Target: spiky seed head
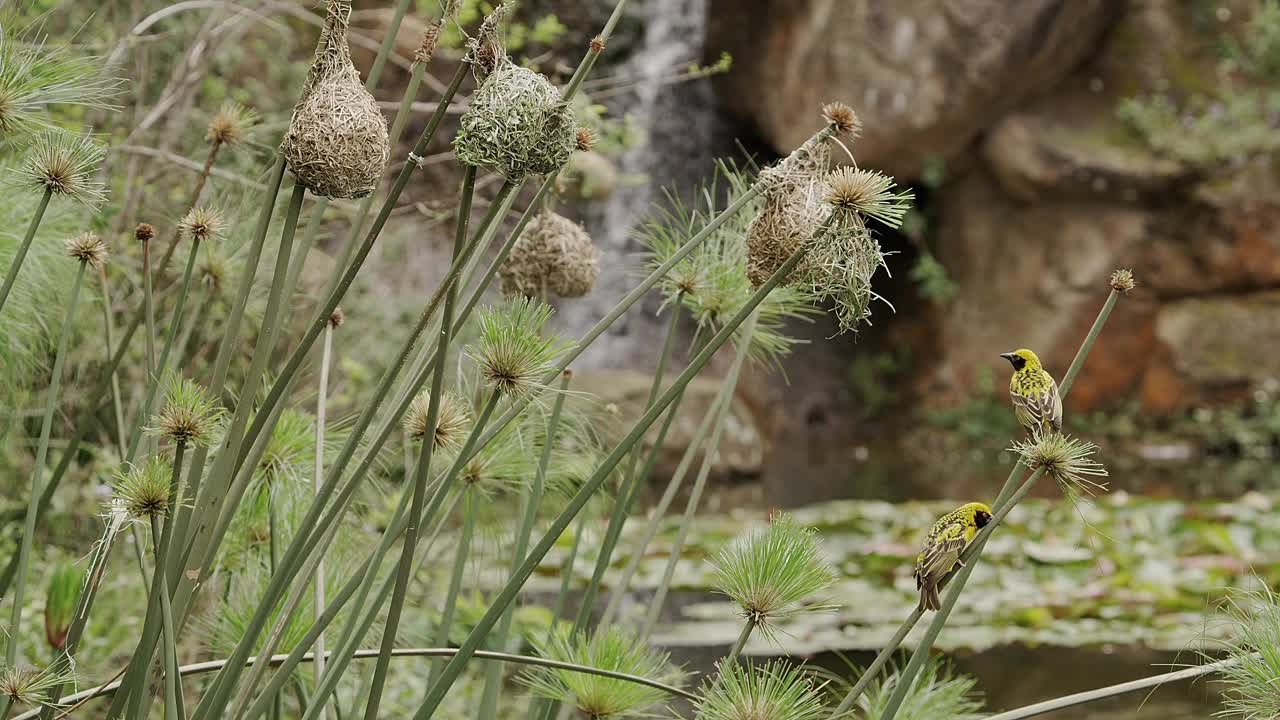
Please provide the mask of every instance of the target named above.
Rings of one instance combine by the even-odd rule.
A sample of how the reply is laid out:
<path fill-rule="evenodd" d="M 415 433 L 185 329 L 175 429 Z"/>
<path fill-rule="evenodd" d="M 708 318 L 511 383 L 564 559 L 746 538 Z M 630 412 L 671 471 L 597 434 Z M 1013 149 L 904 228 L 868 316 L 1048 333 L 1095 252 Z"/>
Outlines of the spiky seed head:
<path fill-rule="evenodd" d="M 596 136 L 593 130 L 588 127 L 578 127 L 575 136 L 576 148 L 580 151 L 586 152 L 590 151 L 596 142 Z"/>
<path fill-rule="evenodd" d="M 444 20 L 440 19 L 428 25 L 424 32 L 419 48 L 415 52 L 414 59 L 414 63 L 425 64 L 430 62 L 438 46 L 439 41 L 439 37 L 443 27 Z"/>
<path fill-rule="evenodd" d="M 29 705 L 49 705 L 47 696 L 49 691 L 74 681 L 74 676 L 64 663 L 56 663 L 44 669 L 27 666 L 0 667 L 0 696 L 13 702 Z"/>
<path fill-rule="evenodd" d="M 1108 484 L 1092 479 L 1108 476 L 1108 470 L 1092 458 L 1099 448 L 1092 443 L 1058 433 L 1052 433 L 1016 443 L 1011 449 L 1020 456 L 1024 464 L 1034 470 L 1042 469 L 1056 481 L 1065 494 L 1072 495 L 1084 494 L 1091 495 L 1098 491 L 1106 492 Z"/>
<path fill-rule="evenodd" d="M 206 206 L 198 206 L 192 208 L 179 223 L 179 230 L 193 239 L 203 242 L 220 238 L 225 228 L 225 222 L 223 214 L 217 208 Z"/>
<path fill-rule="evenodd" d="M 65 196 L 91 206 L 105 199 L 104 186 L 92 178 L 105 154 L 105 144 L 87 134 L 81 135 L 59 130 L 48 130 L 37 135 L 32 142 L 20 177 L 28 184 L 56 195 Z"/>
<path fill-rule="evenodd" d="M 696 705 L 695 720 L 817 720 L 830 714 L 823 697 L 824 682 L 818 682 L 815 675 L 787 660 L 779 659 L 759 665 L 736 663 L 706 681 Z"/>
<path fill-rule="evenodd" d="M 85 578 L 84 572 L 73 563 L 65 561 L 57 567 L 50 578 L 46 594 L 44 617 L 46 640 L 52 649 L 61 650 L 65 644 L 81 589 Z"/>
<path fill-rule="evenodd" d="M 345 313 L 341 307 L 335 307 L 329 318 L 329 326 L 334 329 L 341 327 L 345 321 Z"/>
<path fill-rule="evenodd" d="M 144 521 L 156 516 L 164 516 L 169 510 L 169 494 L 173 468 L 171 462 L 158 454 L 149 457 L 140 464 L 131 465 L 126 469 L 116 470 L 112 483 L 114 496 L 121 504 L 130 519 Z"/>
<path fill-rule="evenodd" d="M 108 252 L 105 243 L 98 234 L 91 232 L 81 232 L 65 240 L 65 248 L 68 255 L 95 269 L 99 269 L 105 265 L 108 256 Z"/>
<path fill-rule="evenodd" d="M 606 40 L 601 36 L 597 34 L 590 42 L 590 50 L 597 55 L 603 52 L 607 46 Z"/>
<path fill-rule="evenodd" d="M 895 182 L 892 178 L 875 171 L 848 167 L 841 167 L 831 172 L 827 178 L 826 202 L 838 208 L 856 211 L 867 217 L 873 217 L 892 227 L 898 227 L 910 206 L 911 192 L 894 192 Z"/>
<path fill-rule="evenodd" d="M 828 589 L 835 580 L 835 573 L 823 556 L 813 529 L 800 526 L 788 515 L 778 514 L 768 526 L 732 543 L 721 551 L 712 562 L 712 586 L 738 603 L 744 617 L 756 623 L 766 636 L 772 636 L 773 625 L 777 620 L 803 613 L 829 611 L 833 606 L 811 600 L 814 596 Z"/>
<path fill-rule="evenodd" d="M 1109 284 L 1112 289 L 1123 294 L 1127 294 L 1133 290 L 1136 286 L 1136 280 L 1131 269 L 1117 269 L 1111 275 L 1109 279 Z"/>
<path fill-rule="evenodd" d="M 557 631 L 545 642 L 537 643 L 539 654 L 545 658 L 658 680 L 667 684 L 679 685 L 684 680 L 684 673 L 672 665 L 667 654 L 619 626 L 612 625 L 598 630 L 594 634 Z M 644 717 L 666 698 L 662 690 L 624 680 L 551 668 L 537 668 L 524 674 L 521 679 L 537 696 L 559 701 L 592 719 Z"/>
<path fill-rule="evenodd" d="M 1220 661 L 1223 654 L 1233 662 L 1222 667 L 1217 674 L 1225 686 L 1222 715 L 1235 718 L 1258 719 L 1280 717 L 1280 699 L 1276 678 L 1280 677 L 1280 596 L 1263 582 L 1261 588 L 1253 591 L 1232 590 L 1220 604 L 1217 615 L 1227 628 L 1227 640 L 1212 643 L 1201 655 L 1206 663 Z"/>
<path fill-rule="evenodd" d="M 551 307 L 542 302 L 522 297 L 514 297 L 497 306 L 491 306 L 479 311 L 479 339 L 466 350 L 480 368 L 481 375 L 492 388 L 505 395 L 522 398 L 530 396 L 541 387 L 541 378 L 551 371 L 554 359 L 567 349 L 569 344 L 554 334 L 544 334 L 544 329 L 553 312 Z"/>
<path fill-rule="evenodd" d="M 152 427 L 148 429 L 151 434 L 167 438 L 172 442 L 201 447 L 209 445 L 222 417 L 222 409 L 203 386 L 185 378 L 170 376 L 163 404 L 160 411 L 152 420 Z"/>
<path fill-rule="evenodd" d="M 143 222 L 136 225 L 134 233 L 135 239 L 141 242 L 147 242 L 154 238 L 155 232 L 154 227 L 148 223 Z"/>
<path fill-rule="evenodd" d="M 245 140 L 259 120 L 259 115 L 252 109 L 232 101 L 226 101 L 215 114 L 208 125 L 206 139 L 211 143 L 228 146 L 237 144 Z"/>
<path fill-rule="evenodd" d="M 13 21 L 0 38 L 0 139 L 14 141 L 17 133 L 36 128 L 55 127 L 59 117 L 49 109 L 56 105 L 113 110 L 112 100 L 122 87 L 123 81 L 108 74 L 111 70 L 97 57 L 81 55 L 83 45 L 76 43 L 50 43 L 48 37 L 40 32 L 18 27 L 23 22 L 7 13 L 7 18 Z"/>
<path fill-rule="evenodd" d="M 862 124 L 857 114 L 851 107 L 844 103 L 836 101 L 828 103 L 822 107 L 823 118 L 841 135 L 851 138 L 856 138 L 861 134 Z"/>
<path fill-rule="evenodd" d="M 466 404 L 454 394 L 446 392 L 442 396 L 439 404 L 437 422 L 433 432 L 433 447 L 436 449 L 460 447 L 467 434 L 467 429 L 471 422 L 470 412 Z M 414 440 L 420 441 L 429 433 L 429 414 L 431 396 L 429 391 L 423 391 L 413 399 L 403 421 L 404 431 Z"/>

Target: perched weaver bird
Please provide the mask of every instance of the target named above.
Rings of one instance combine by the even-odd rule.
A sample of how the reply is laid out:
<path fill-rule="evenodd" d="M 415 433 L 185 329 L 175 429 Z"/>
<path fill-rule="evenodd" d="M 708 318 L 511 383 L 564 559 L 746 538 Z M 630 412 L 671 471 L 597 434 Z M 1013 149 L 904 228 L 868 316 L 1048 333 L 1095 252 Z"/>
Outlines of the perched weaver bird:
<path fill-rule="evenodd" d="M 914 574 L 920 595 L 919 611 L 939 610 L 941 606 L 937 585 L 957 566 L 963 567 L 960 556 L 966 546 L 973 538 L 979 529 L 986 526 L 991 520 L 991 508 L 982 502 L 970 502 L 940 518 L 930 530 L 921 551 L 916 559 Z"/>
<path fill-rule="evenodd" d="M 1047 429 L 1057 432 L 1061 432 L 1063 410 L 1057 384 L 1053 377 L 1043 368 L 1037 355 L 1029 349 L 1020 349 L 1000 355 L 1011 363 L 1014 369 L 1010 382 L 1010 393 L 1017 420 L 1027 433 L 1037 438 Z"/>

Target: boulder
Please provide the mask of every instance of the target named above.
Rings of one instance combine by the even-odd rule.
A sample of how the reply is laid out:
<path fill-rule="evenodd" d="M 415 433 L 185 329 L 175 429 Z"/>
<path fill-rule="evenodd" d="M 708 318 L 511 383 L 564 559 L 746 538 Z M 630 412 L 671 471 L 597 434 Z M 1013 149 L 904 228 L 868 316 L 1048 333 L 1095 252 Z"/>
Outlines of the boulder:
<path fill-rule="evenodd" d="M 1238 399 L 1252 387 L 1264 381 L 1280 377 L 1280 355 L 1258 349 L 1280 347 L 1280 289 L 1238 295 L 1187 299 L 1163 304 L 1155 319 L 1155 337 L 1159 344 L 1142 387 L 1143 405 L 1154 411 L 1168 411 L 1196 405 Z"/>
<path fill-rule="evenodd" d="M 854 106 L 864 121 L 864 135 L 856 144 L 857 162 L 907 177 L 917 176 L 923 162 L 932 156 L 953 157 L 1006 112 L 1049 90 L 1094 50 L 1099 37 L 1125 5 L 1105 0 L 908 0 L 892 3 L 849 2 L 845 0 L 709 0 L 706 56 L 713 59 L 726 50 L 735 58 L 732 71 L 716 79 L 724 107 L 753 126 L 774 150 L 785 155 L 819 127 L 818 108 L 828 100 L 842 100 Z"/>

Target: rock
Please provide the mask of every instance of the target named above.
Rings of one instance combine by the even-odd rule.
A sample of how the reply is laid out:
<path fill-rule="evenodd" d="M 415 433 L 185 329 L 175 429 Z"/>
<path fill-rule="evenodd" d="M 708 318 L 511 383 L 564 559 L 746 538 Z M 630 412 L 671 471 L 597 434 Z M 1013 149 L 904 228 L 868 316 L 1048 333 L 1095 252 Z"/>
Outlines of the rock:
<path fill-rule="evenodd" d="M 706 56 L 713 59 L 726 50 L 735 58 L 732 71 L 716 79 L 721 99 L 731 112 L 751 123 L 774 150 L 785 155 L 819 127 L 818 108 L 831 99 L 850 103 L 863 118 L 864 134 L 856 145 L 857 162 L 908 177 L 917 175 L 923 162 L 932 156 L 953 157 L 1006 111 L 1053 87 L 1095 49 L 1095 42 L 1125 4 L 1100 0 L 1025 0 L 1015 3 L 992 0 L 915 0 L 893 3 L 862 3 L 832 0 L 710 0 Z"/>
<path fill-rule="evenodd" d="M 1161 348 L 1143 386 L 1143 405 L 1161 411 L 1238 398 L 1253 385 L 1280 376 L 1280 355 L 1258 349 L 1280 347 L 1280 289 L 1237 296 L 1187 299 L 1164 304 L 1156 317 L 1155 334 Z"/>
<path fill-rule="evenodd" d="M 573 401 L 602 406 L 615 405 L 618 416 L 611 442 L 617 440 L 642 416 L 652 381 L 652 375 L 632 370 L 587 370 L 575 371 L 571 387 L 574 392 L 586 395 Z M 718 455 L 711 472 L 720 478 L 730 475 L 759 474 L 762 460 L 762 441 L 755 414 L 739 396 L 734 403 L 721 439 Z M 665 441 L 654 471 L 654 477 L 664 480 L 672 475 L 698 427 L 720 389 L 721 382 L 719 378 L 698 377 L 688 386 L 675 419 Z M 699 454 L 686 477 L 686 485 L 691 484 L 702 458 Z M 646 442 L 651 442 L 661 423 L 661 418 L 648 433 Z"/>
<path fill-rule="evenodd" d="M 1051 372 L 1061 378 L 1109 291 L 1105 281 L 1114 269 L 1133 262 L 1149 239 L 1153 215 L 1142 209 L 1110 204 L 1060 203 L 1025 205 L 1006 197 L 992 174 L 979 169 L 948 184 L 943 199 L 939 258 L 958 287 L 955 299 L 940 312 L 941 330 L 930 352 L 937 358 L 932 378 L 944 392 L 935 395 L 943 402 L 969 393 L 983 367 L 1005 378 L 1009 368 L 997 355 L 1022 346 L 1036 349 Z M 1144 292 L 1128 299 L 1114 312 L 1073 391 L 1068 405 L 1075 411 L 1093 406 L 1093 401 L 1134 389 L 1142 375 L 1143 340 L 1150 338 L 1150 313 Z"/>
<path fill-rule="evenodd" d="M 1064 117 L 1056 106 L 1079 107 L 1079 103 L 1055 97 L 1054 107 L 1045 107 L 1042 112 L 1014 113 L 999 120 L 981 144 L 983 156 L 1004 191 L 1019 200 L 1034 202 L 1052 198 L 1117 199 L 1131 204 L 1142 200 L 1159 200 L 1174 192 L 1193 177 L 1190 169 L 1177 162 L 1157 156 L 1137 141 L 1118 142 L 1113 139 L 1123 132 L 1110 114 L 1096 113 L 1076 118 Z"/>

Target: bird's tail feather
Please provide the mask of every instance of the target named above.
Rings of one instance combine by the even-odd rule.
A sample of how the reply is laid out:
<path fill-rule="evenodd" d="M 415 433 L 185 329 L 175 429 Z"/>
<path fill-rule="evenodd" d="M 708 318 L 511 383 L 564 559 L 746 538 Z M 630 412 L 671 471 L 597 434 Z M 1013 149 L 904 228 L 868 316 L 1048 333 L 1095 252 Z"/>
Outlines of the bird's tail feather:
<path fill-rule="evenodd" d="M 920 589 L 920 602 L 918 608 L 919 612 L 932 611 L 938 611 L 941 607 L 941 603 L 936 584 L 931 582 L 925 582 Z"/>

